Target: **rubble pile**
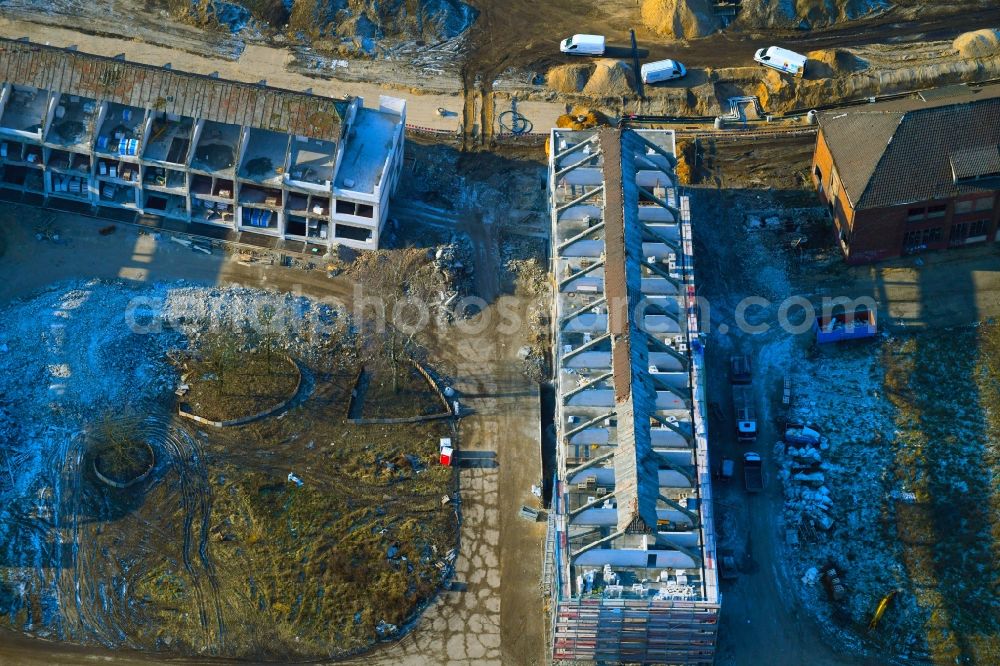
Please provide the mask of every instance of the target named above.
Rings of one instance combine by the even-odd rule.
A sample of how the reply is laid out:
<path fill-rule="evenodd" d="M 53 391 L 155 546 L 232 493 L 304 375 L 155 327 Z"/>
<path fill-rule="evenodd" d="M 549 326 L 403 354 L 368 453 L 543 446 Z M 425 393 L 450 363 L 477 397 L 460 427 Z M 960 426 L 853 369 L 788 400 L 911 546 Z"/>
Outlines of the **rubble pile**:
<path fill-rule="evenodd" d="M 471 240 L 467 234 L 452 234 L 447 244 L 439 246 L 434 251 L 434 266 L 442 275 L 446 288 L 442 295 L 442 305 L 449 306 L 461 297 L 470 293 L 473 285 L 474 257 L 474 251 Z"/>
<path fill-rule="evenodd" d="M 786 498 L 786 524 L 794 524 L 806 521 L 809 526 L 829 531 L 834 521 L 830 514 L 833 504 L 829 489 L 824 485 L 827 466 L 823 461 L 822 450 L 829 446 L 818 432 L 807 426 L 797 426 L 786 429 L 783 443 L 779 443 L 778 457 L 783 462 L 780 474 Z"/>
<path fill-rule="evenodd" d="M 892 8 L 893 4 L 887 0 L 799 0 L 795 2 L 773 2 L 769 0 L 747 0 L 742 3 L 738 23 L 753 28 L 778 28 L 806 30 L 831 27 L 843 23 L 881 14 Z"/>

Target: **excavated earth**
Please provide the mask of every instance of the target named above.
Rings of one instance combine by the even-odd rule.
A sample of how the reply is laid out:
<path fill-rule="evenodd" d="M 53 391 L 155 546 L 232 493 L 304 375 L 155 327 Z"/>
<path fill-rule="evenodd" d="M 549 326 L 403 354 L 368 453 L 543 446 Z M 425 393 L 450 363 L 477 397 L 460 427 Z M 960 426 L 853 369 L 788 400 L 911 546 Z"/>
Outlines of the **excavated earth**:
<path fill-rule="evenodd" d="M 440 500 L 456 488 L 452 469 L 435 464 L 439 438 L 452 435 L 448 421 L 364 426 L 348 423 L 347 407 L 361 363 L 356 354 L 352 329 L 340 310 L 307 298 L 237 287 L 205 288 L 172 283 L 143 286 L 94 280 L 57 285 L 5 309 L 0 334 L 0 617 L 0 624 L 33 636 L 106 647 L 279 661 L 344 656 L 400 634 L 436 593 L 450 569 L 457 540 L 457 511 Z M 264 326 L 275 348 L 300 363 L 303 381 L 286 412 L 242 426 L 218 430 L 178 418 L 175 389 L 181 381 L 166 355 L 177 349 L 197 350 L 207 331 L 244 331 Z M 110 424 L 131 440 L 148 444 L 156 454 L 149 477 L 127 489 L 110 488 L 93 474 L 94 433 Z M 366 411 L 385 411 L 378 398 L 410 409 L 409 417 L 442 409 L 427 387 L 411 391 L 387 389 L 371 396 Z M 231 396 L 254 391 L 253 386 L 227 386 Z M 206 372 L 186 382 L 218 381 Z"/>

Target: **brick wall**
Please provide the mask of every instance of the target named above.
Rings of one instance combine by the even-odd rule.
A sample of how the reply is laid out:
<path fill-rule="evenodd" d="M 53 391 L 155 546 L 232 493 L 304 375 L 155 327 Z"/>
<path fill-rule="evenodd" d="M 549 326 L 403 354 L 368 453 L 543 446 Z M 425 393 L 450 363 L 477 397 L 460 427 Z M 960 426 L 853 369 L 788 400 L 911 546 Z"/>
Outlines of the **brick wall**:
<path fill-rule="evenodd" d="M 834 221 L 834 233 L 848 263 L 854 264 L 867 263 L 927 250 L 945 249 L 982 241 L 994 242 L 1000 222 L 1000 193 L 967 195 L 953 199 L 912 203 L 889 208 L 854 210 L 841 184 L 824 134 L 820 129 L 812 163 L 812 178 L 822 202 L 829 207 Z M 992 208 L 981 201 L 992 198 Z M 961 204 L 961 210 L 955 210 L 958 202 L 970 202 Z"/>

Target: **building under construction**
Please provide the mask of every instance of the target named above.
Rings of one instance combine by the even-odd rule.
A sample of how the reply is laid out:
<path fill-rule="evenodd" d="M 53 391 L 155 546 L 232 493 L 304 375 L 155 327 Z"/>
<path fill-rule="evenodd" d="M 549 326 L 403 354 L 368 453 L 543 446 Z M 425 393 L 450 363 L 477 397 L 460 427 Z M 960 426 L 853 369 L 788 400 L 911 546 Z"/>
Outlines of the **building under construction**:
<path fill-rule="evenodd" d="M 383 96 L 377 109 L 365 108 L 361 99 L 340 99 L 182 72 L 21 41 L 0 39 L 0 187 L 8 198 L 26 202 L 81 207 L 98 214 L 154 216 L 188 225 L 194 234 L 223 231 L 299 244 L 299 248 L 324 249 L 336 243 L 362 249 L 376 249 L 403 161 L 405 101 Z"/>
<path fill-rule="evenodd" d="M 554 305 L 554 358 L 557 374 L 556 416 L 558 475 L 554 493 L 553 644 L 554 660 L 673 664 L 713 664 L 719 609 L 719 596 L 706 433 L 703 356 L 698 331 L 688 198 L 678 196 L 673 169 L 676 162 L 672 130 L 606 130 L 553 131 L 550 138 L 549 187 L 552 224 L 552 261 L 558 292 Z"/>

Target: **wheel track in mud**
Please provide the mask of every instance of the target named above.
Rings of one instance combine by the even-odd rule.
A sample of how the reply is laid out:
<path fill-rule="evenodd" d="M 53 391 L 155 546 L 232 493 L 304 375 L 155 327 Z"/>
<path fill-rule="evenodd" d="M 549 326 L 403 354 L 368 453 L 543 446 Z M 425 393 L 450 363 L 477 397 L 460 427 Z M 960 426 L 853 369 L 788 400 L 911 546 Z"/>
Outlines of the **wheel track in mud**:
<path fill-rule="evenodd" d="M 198 439 L 171 419 L 152 416 L 142 421 L 136 429 L 137 433 L 165 455 L 168 466 L 177 471 L 183 522 L 181 552 L 182 565 L 191 579 L 200 622 L 207 641 L 216 652 L 225 646 L 225 627 L 218 576 L 208 551 L 208 539 L 211 523 L 211 490 Z M 129 635 L 125 630 L 131 620 L 127 593 L 148 575 L 149 569 L 135 566 L 115 572 L 102 565 L 101 558 L 94 558 L 104 547 L 100 538 L 93 538 L 87 545 L 80 522 L 81 510 L 84 506 L 83 465 L 83 445 L 77 444 L 64 453 L 61 479 L 70 495 L 69 509 L 72 517 L 69 525 L 73 572 L 70 591 L 60 590 L 59 598 L 68 599 L 72 593 L 76 614 L 75 623 L 83 633 L 109 648 L 122 647 Z M 145 556 L 156 553 L 146 534 L 136 548 Z M 143 529 L 155 531 L 160 539 L 168 540 L 172 535 L 147 520 Z M 215 613 L 214 632 L 211 627 L 209 602 Z M 207 578 L 211 591 L 207 595 L 201 580 Z M 196 528 L 201 531 L 196 544 L 193 532 Z M 102 613 L 95 607 L 99 604 L 106 610 Z M 193 553 L 197 549 L 197 562 Z"/>
<path fill-rule="evenodd" d="M 207 542 L 210 525 L 210 493 L 208 488 L 207 473 L 201 462 L 200 448 L 196 437 L 174 425 L 167 424 L 167 428 L 179 429 L 185 436 L 176 438 L 186 440 L 186 451 L 174 437 L 165 437 L 164 442 L 177 468 L 184 519 L 183 524 L 182 562 L 191 579 L 197 604 L 200 622 L 210 642 L 211 632 L 208 626 L 208 613 L 201 581 L 203 571 L 212 589 L 212 602 L 216 616 L 216 650 L 224 645 L 224 626 L 217 576 L 207 552 Z M 192 556 L 194 520 L 196 511 L 201 511 L 202 516 L 198 550 L 200 567 L 196 568 Z M 200 482 L 200 498 L 196 496 L 197 490 L 192 482 L 192 476 Z"/>
<path fill-rule="evenodd" d="M 91 556 L 92 548 L 82 548 L 80 518 L 83 496 L 83 452 L 82 445 L 75 450 L 75 456 L 70 457 L 71 450 L 67 451 L 66 461 L 61 480 L 68 480 L 71 485 L 71 538 L 72 591 L 76 612 L 76 621 L 81 631 L 90 634 L 94 639 L 108 647 L 113 647 L 101 630 L 104 624 L 98 614 L 94 612 L 95 593 L 92 589 L 90 580 L 81 576 L 82 570 L 92 571 Z"/>
<path fill-rule="evenodd" d="M 221 651 L 225 644 L 225 626 L 221 604 L 220 593 L 220 587 L 215 566 L 208 553 L 208 538 L 211 527 L 211 489 L 207 469 L 202 462 L 204 454 L 203 449 L 199 446 L 197 437 L 192 438 L 194 458 L 198 461 L 197 470 L 197 475 L 201 485 L 201 494 L 200 507 L 202 515 L 201 530 L 198 552 L 201 563 L 213 592 L 212 600 L 216 615 L 218 644 L 217 649 Z"/>

